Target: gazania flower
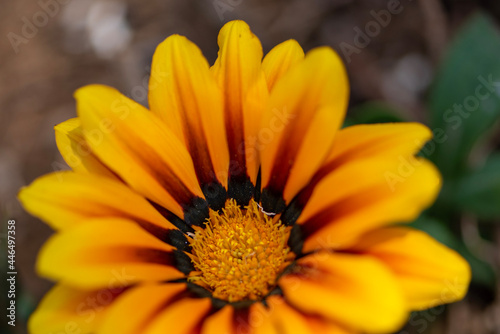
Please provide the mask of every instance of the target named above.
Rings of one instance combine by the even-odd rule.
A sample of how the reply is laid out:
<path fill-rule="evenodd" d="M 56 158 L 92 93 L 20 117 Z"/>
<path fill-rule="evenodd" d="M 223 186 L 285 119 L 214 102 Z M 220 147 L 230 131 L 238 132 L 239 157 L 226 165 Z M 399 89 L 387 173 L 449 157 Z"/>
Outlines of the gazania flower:
<path fill-rule="evenodd" d="M 414 156 L 431 134 L 426 127 L 413 123 L 355 126 L 341 129 L 348 98 L 347 74 L 339 57 L 328 47 L 316 48 L 305 55 L 297 42 L 290 40 L 280 44 L 263 57 L 261 44 L 243 21 L 233 21 L 222 27 L 218 40 L 220 50 L 215 64 L 211 68 L 198 48 L 185 38 L 174 34 L 159 45 L 154 55 L 149 91 L 149 110 L 109 87 L 94 85 L 76 91 L 78 117 L 55 126 L 57 147 L 73 171 L 58 172 L 39 178 L 18 195 L 27 210 L 44 220 L 57 231 L 40 252 L 38 273 L 59 283 L 41 302 L 29 323 L 31 333 L 131 334 L 188 333 L 378 333 L 394 331 L 403 325 L 410 312 L 462 299 L 470 278 L 469 266 L 461 257 L 421 232 L 393 224 L 414 220 L 434 199 L 440 187 L 440 175 L 430 163 Z"/>

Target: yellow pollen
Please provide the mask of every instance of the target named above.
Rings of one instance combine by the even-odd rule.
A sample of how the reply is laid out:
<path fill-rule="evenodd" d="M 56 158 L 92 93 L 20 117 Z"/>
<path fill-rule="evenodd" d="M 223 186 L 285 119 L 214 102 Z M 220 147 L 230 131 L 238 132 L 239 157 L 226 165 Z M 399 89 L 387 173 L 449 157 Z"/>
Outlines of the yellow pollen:
<path fill-rule="evenodd" d="M 212 292 L 213 297 L 233 302 L 245 300 L 256 300 L 265 296 L 276 284 L 276 280 L 285 267 L 289 265 L 295 256 L 290 250 L 287 244 L 291 228 L 286 227 L 279 221 L 268 216 L 260 210 L 257 203 L 252 199 L 248 206 L 242 209 L 237 205 L 235 200 L 231 199 L 226 202 L 222 215 L 210 209 L 210 216 L 205 224 L 205 228 L 195 228 L 195 236 L 189 240 L 193 250 L 190 256 L 196 270 L 190 274 L 189 281 L 204 287 Z"/>

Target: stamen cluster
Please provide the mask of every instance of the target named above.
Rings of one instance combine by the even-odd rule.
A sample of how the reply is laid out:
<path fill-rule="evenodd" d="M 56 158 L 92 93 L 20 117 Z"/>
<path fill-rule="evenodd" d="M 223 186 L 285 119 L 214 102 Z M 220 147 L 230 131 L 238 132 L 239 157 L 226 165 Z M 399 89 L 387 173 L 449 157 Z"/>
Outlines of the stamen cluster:
<path fill-rule="evenodd" d="M 283 225 L 279 220 L 275 221 L 270 217 L 261 211 L 257 203 L 252 199 L 248 206 L 241 210 L 234 199 L 229 199 L 221 213 L 211 210 L 209 218 L 205 224 L 205 228 L 197 228 L 194 237 L 190 239 L 192 250 L 191 258 L 196 271 L 191 273 L 189 280 L 212 291 L 213 297 L 233 302 L 245 300 L 254 300 L 262 298 L 275 286 L 277 278 L 284 268 L 290 264 L 294 257 L 287 244 L 291 229 Z"/>

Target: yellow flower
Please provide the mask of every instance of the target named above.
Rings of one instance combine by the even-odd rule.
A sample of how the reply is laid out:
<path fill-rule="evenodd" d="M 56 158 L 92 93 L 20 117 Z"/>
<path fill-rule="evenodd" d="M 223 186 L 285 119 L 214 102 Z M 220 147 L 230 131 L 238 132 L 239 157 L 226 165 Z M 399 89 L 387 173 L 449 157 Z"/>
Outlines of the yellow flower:
<path fill-rule="evenodd" d="M 414 156 L 432 133 L 424 126 L 413 123 L 351 126 L 340 130 L 348 100 L 348 80 L 341 60 L 330 48 L 321 47 L 304 54 L 297 42 L 289 40 L 273 48 L 263 59 L 262 46 L 244 22 L 234 21 L 223 26 L 218 39 L 220 50 L 215 64 L 211 68 L 198 48 L 184 37 L 173 35 L 159 45 L 154 55 L 149 91 L 149 110 L 111 88 L 94 84 L 76 91 L 78 117 L 55 126 L 57 146 L 72 170 L 43 176 L 21 191 L 19 197 L 26 209 L 58 231 L 41 250 L 37 268 L 40 275 L 58 282 L 32 316 L 28 326 L 32 334 L 65 333 L 97 334 L 232 333 L 378 333 L 395 331 L 405 323 L 409 312 L 459 300 L 465 295 L 470 277 L 469 266 L 460 256 L 421 232 L 405 227 L 388 225 L 414 220 L 434 199 L 440 188 L 440 176 L 432 164 Z"/>

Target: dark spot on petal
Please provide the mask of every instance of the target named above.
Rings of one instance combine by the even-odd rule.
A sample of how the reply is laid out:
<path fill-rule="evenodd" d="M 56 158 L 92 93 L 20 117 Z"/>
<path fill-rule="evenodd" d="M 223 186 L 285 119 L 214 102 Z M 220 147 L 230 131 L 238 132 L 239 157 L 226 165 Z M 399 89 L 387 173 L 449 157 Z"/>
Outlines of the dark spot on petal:
<path fill-rule="evenodd" d="M 247 206 L 254 195 L 254 191 L 255 187 L 250 180 L 248 176 L 234 176 L 229 179 L 228 194 L 229 198 L 235 199 L 238 204 L 242 207 Z"/>
<path fill-rule="evenodd" d="M 224 208 L 227 197 L 227 192 L 225 188 L 218 182 L 213 182 L 208 184 L 203 185 L 202 190 L 210 208 L 215 211 L 218 211 Z"/>
<path fill-rule="evenodd" d="M 302 253 L 303 243 L 304 243 L 302 230 L 300 225 L 296 224 L 292 227 L 288 241 L 288 247 L 289 245 L 291 251 L 295 253 L 299 257 Z"/>
<path fill-rule="evenodd" d="M 191 205 L 184 207 L 184 221 L 190 226 L 194 225 L 202 227 L 204 226 L 204 223 L 209 216 L 209 209 L 207 201 L 199 197 L 196 197 L 191 200 Z"/>
<path fill-rule="evenodd" d="M 175 264 L 178 270 L 185 274 L 189 274 L 190 272 L 195 270 L 191 261 L 191 260 L 188 255 L 187 255 L 183 252 L 179 250 L 176 250 L 172 253 L 174 254 Z"/>
<path fill-rule="evenodd" d="M 287 226 L 291 226 L 294 225 L 302 213 L 303 207 L 300 203 L 296 197 L 286 208 L 281 217 L 281 220 L 283 224 Z"/>
<path fill-rule="evenodd" d="M 168 235 L 166 241 L 166 242 L 175 247 L 179 250 L 189 252 L 191 252 L 191 247 L 185 235 L 179 230 L 172 230 Z"/>
<path fill-rule="evenodd" d="M 283 198 L 281 193 L 273 190 L 269 188 L 265 188 L 262 192 L 261 199 L 261 203 L 264 211 L 271 213 L 275 213 L 277 214 L 282 212 L 285 210 L 286 206 L 285 200 Z"/>

